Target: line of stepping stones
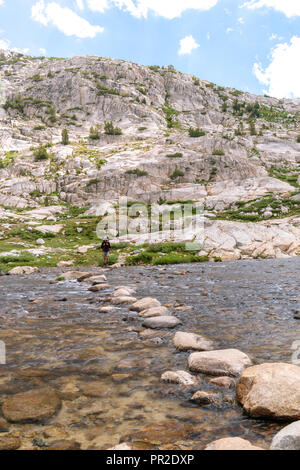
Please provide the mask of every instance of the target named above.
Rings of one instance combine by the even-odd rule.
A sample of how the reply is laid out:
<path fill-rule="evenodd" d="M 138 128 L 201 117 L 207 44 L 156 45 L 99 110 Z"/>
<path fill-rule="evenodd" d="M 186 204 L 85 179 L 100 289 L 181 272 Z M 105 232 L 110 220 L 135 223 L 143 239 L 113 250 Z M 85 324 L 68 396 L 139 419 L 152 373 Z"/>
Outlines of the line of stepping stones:
<path fill-rule="evenodd" d="M 253 366 L 253 362 L 248 355 L 237 349 L 213 350 L 213 342 L 202 336 L 192 333 L 177 331 L 173 338 L 173 344 L 177 351 L 193 351 L 188 358 L 188 367 L 191 372 L 210 376 L 209 383 L 226 389 L 233 388 L 236 384 L 236 393 L 237 399 L 248 415 L 255 418 L 272 419 L 276 421 L 297 421 L 282 429 L 273 439 L 271 449 L 282 450 L 300 450 L 300 369 L 297 365 L 284 363 L 270 363 Z M 148 297 L 139 300 L 133 296 L 135 288 L 128 286 L 118 286 L 106 300 L 110 305 L 101 307 L 99 311 L 103 313 L 109 313 L 117 306 L 130 305 L 129 310 L 137 312 L 142 321 L 142 326 L 148 329 L 172 329 L 182 324 L 181 320 L 170 314 L 168 309 L 155 298 Z M 201 384 L 201 378 L 183 370 L 164 372 L 161 377 L 161 382 L 178 384 L 185 387 L 194 387 Z M 206 450 L 265 450 L 254 446 L 246 440 L 237 437 L 221 439 L 208 445 Z M 99 292 L 110 288 L 105 275 L 94 276 L 88 273 L 80 275 L 79 281 L 92 283 L 90 292 Z M 216 394 L 201 391 L 197 391 L 190 399 L 195 403 L 202 405 L 214 404 Z M 113 449 L 118 449 L 127 444 L 123 444 Z"/>

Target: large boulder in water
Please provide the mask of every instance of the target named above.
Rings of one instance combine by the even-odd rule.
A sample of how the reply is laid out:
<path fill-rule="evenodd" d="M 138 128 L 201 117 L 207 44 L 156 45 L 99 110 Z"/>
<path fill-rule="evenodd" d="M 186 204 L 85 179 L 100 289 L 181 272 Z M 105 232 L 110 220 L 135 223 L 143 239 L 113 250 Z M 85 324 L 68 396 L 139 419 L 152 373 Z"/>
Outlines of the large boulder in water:
<path fill-rule="evenodd" d="M 260 451 L 265 449 L 252 445 L 249 441 L 238 437 L 233 437 L 235 438 L 225 438 L 217 440 L 209 444 L 205 449 L 207 451 L 230 451 L 234 450 L 241 451 L 254 451 L 258 450 Z"/>
<path fill-rule="evenodd" d="M 266 363 L 246 369 L 242 374 L 237 386 L 237 399 L 243 406 L 246 413 L 255 418 L 264 418 L 278 420 L 294 421 L 300 419 L 300 367 L 292 364 L 278 363 Z"/>
<path fill-rule="evenodd" d="M 227 350 L 219 350 L 193 353 L 189 356 L 188 363 L 189 368 L 191 371 L 216 376 L 221 376 L 238 377 L 244 369 L 252 365 L 251 359 L 244 353 L 236 349 L 229 349 Z"/>
<path fill-rule="evenodd" d="M 297 421 L 285 427 L 278 433 L 274 437 L 271 445 L 270 450 L 300 450 L 300 421 Z"/>

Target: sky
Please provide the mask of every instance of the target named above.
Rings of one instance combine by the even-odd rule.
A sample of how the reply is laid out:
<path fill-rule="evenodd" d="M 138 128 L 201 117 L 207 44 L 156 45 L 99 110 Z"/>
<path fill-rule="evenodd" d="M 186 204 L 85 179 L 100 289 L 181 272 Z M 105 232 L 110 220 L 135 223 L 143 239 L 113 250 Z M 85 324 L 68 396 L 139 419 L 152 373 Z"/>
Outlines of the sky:
<path fill-rule="evenodd" d="M 71 57 L 77 55 L 85 55 L 117 58 L 147 65 L 172 65 L 179 70 L 220 85 L 258 94 L 265 94 L 279 98 L 295 98 L 300 96 L 300 0 L 0 0 L 0 49 L 13 49 L 33 56 L 60 57 Z"/>

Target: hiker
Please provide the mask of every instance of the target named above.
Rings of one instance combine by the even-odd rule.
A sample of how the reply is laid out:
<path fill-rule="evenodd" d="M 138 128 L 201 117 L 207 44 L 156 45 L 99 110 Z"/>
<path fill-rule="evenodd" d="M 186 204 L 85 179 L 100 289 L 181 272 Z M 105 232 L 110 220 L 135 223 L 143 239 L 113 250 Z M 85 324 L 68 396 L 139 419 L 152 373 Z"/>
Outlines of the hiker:
<path fill-rule="evenodd" d="M 104 266 L 108 266 L 109 264 L 109 256 L 111 248 L 111 243 L 110 245 L 109 239 L 107 236 L 103 241 L 101 247 L 101 249 L 103 252 Z"/>

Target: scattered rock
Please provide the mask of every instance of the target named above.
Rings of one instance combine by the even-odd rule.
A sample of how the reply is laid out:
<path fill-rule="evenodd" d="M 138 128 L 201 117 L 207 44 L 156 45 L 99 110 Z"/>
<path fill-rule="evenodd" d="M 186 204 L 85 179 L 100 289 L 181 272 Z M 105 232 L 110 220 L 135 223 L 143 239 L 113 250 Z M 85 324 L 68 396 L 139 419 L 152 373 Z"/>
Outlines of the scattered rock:
<path fill-rule="evenodd" d="M 178 370 L 180 371 L 168 371 L 162 374 L 161 379 L 162 382 L 172 383 L 181 385 L 186 386 L 192 386 L 199 385 L 199 378 L 195 377 L 188 373 L 189 372 Z"/>
<path fill-rule="evenodd" d="M 99 311 L 101 313 L 109 313 L 115 310 L 115 308 L 111 306 L 104 306 L 100 308 Z"/>
<path fill-rule="evenodd" d="M 168 444 L 183 440 L 193 433 L 194 427 L 188 424 L 179 421 L 171 420 L 160 423 L 153 424 L 135 432 L 133 432 L 121 439 L 121 441 L 126 442 L 147 442 L 153 444 Z"/>
<path fill-rule="evenodd" d="M 153 329 L 168 328 L 174 328 L 182 323 L 179 319 L 173 316 L 162 316 L 158 317 L 154 317 L 148 318 L 144 320 L 143 325 L 144 327 Z"/>
<path fill-rule="evenodd" d="M 36 244 L 40 245 L 44 245 L 45 243 L 45 241 L 41 238 L 40 238 L 36 240 Z"/>
<path fill-rule="evenodd" d="M 65 268 L 73 266 L 75 262 L 74 260 L 69 260 L 71 261 L 62 261 L 57 264 L 57 267 L 61 268 Z"/>
<path fill-rule="evenodd" d="M 156 299 L 152 298 L 144 298 L 134 303 L 130 308 L 130 310 L 141 312 L 148 309 L 153 308 L 159 307 L 161 306 L 160 302 Z"/>
<path fill-rule="evenodd" d="M 109 391 L 109 390 L 108 386 L 103 384 L 104 383 L 96 381 L 92 382 L 88 382 L 79 386 L 83 394 L 88 397 L 92 397 L 95 398 L 100 397 L 104 397 Z"/>
<path fill-rule="evenodd" d="M 114 382 L 119 383 L 125 382 L 127 380 L 132 377 L 132 374 L 113 374 L 111 377 Z"/>
<path fill-rule="evenodd" d="M 94 284 L 94 285 L 104 283 L 107 281 L 107 277 L 104 275 L 98 275 L 96 276 L 92 276 L 84 279 L 83 282 L 88 282 Z"/>
<path fill-rule="evenodd" d="M 265 450 L 261 448 L 254 446 L 248 441 L 244 439 L 237 437 L 233 437 L 235 438 L 225 438 L 217 440 L 209 444 L 205 449 L 207 451 L 230 451 L 235 450 L 246 451 L 251 450 L 249 451 Z"/>
<path fill-rule="evenodd" d="M 300 450 L 300 421 L 297 421 L 285 427 L 278 433 L 274 437 L 271 445 L 270 450 Z"/>
<path fill-rule="evenodd" d="M 236 389 L 238 401 L 242 404 L 246 413 L 255 418 L 263 418 L 292 421 L 300 419 L 300 367 L 292 364 L 280 363 L 266 363 L 246 369 L 242 374 Z"/>
<path fill-rule="evenodd" d="M 62 439 L 62 440 L 55 441 L 49 444 L 45 449 L 46 450 L 58 451 L 67 450 L 80 450 L 81 446 L 77 441 L 73 440 Z"/>
<path fill-rule="evenodd" d="M 177 332 L 173 339 L 173 343 L 176 349 L 180 351 L 196 350 L 201 351 L 208 351 L 212 350 L 213 343 L 205 338 L 199 335 L 193 333 Z"/>
<path fill-rule="evenodd" d="M 131 295 L 133 291 L 128 289 L 119 289 L 115 291 L 112 295 L 114 297 L 122 297 L 127 296 L 127 297 L 131 296 Z"/>
<path fill-rule="evenodd" d="M 18 422 L 22 423 L 29 422 L 42 422 L 54 415 L 59 409 L 61 405 L 61 401 L 55 392 L 49 388 L 44 388 L 42 389 L 36 389 L 14 395 L 3 402 L 2 411 L 5 418 L 10 422 Z"/>
<path fill-rule="evenodd" d="M 78 281 L 83 278 L 82 277 L 86 276 L 90 276 L 90 273 L 78 271 L 70 271 L 60 275 L 60 279 L 61 278 L 65 280 L 78 280 Z"/>
<path fill-rule="evenodd" d="M 229 349 L 227 350 L 219 350 L 213 351 L 192 353 L 189 357 L 188 361 L 189 369 L 192 371 L 215 376 L 223 376 L 238 377 L 246 367 L 253 365 L 250 359 L 245 353 L 235 349 Z"/>
<path fill-rule="evenodd" d="M 21 442 L 19 438 L 18 437 L 10 436 L 9 434 L 7 435 L 0 435 L 0 450 L 16 450 L 21 446 Z"/>
<path fill-rule="evenodd" d="M 133 450 L 133 448 L 130 444 L 126 443 L 121 443 L 123 444 L 119 444 L 113 447 L 107 449 L 107 450 L 111 450 L 124 451 Z"/>
<path fill-rule="evenodd" d="M 294 311 L 294 319 L 300 319 L 300 311 Z"/>
<path fill-rule="evenodd" d="M 139 313 L 139 316 L 145 318 L 149 318 L 159 316 L 167 316 L 169 312 L 167 308 L 160 306 L 162 307 L 157 307 L 148 309 L 143 311 Z"/>
<path fill-rule="evenodd" d="M 192 396 L 191 401 L 199 405 L 207 405 L 216 403 L 216 395 L 213 393 L 201 391 L 198 391 Z"/>
<path fill-rule="evenodd" d="M 111 286 L 108 284 L 97 284 L 93 286 L 88 289 L 91 292 L 97 292 L 108 289 Z"/>
<path fill-rule="evenodd" d="M 233 388 L 235 385 L 235 381 L 233 378 L 229 377 L 218 377 L 209 380 L 209 383 L 216 386 L 228 389 Z"/>
<path fill-rule="evenodd" d="M 39 272 L 39 270 L 37 267 L 23 266 L 18 266 L 20 267 L 16 267 L 10 270 L 9 273 L 11 275 L 28 275 Z"/>

